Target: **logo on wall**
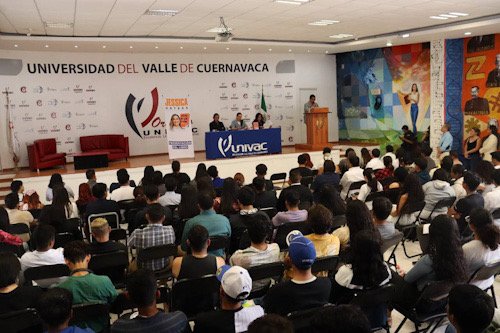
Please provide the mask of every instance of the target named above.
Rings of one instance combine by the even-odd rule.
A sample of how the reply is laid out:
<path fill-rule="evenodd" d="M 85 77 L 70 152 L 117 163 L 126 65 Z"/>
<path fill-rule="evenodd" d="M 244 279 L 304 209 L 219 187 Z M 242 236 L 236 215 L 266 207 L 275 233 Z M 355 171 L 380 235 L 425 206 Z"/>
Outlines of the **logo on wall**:
<path fill-rule="evenodd" d="M 41 107 L 43 103 L 42 104 L 42 100 L 37 100 L 36 102 L 37 106 Z"/>
<path fill-rule="evenodd" d="M 69 131 L 71 130 L 71 125 L 69 124 L 68 123 L 65 127 L 66 130 Z"/>
<path fill-rule="evenodd" d="M 268 150 L 268 142 L 249 143 L 241 144 L 234 144 L 233 141 L 232 134 L 229 134 L 225 140 L 221 136 L 218 140 L 218 149 L 222 156 L 227 157 L 245 155 L 267 154 Z"/>
<path fill-rule="evenodd" d="M 52 112 L 51 114 L 51 118 L 54 119 L 58 118 L 57 117 L 57 113 L 56 112 Z"/>
<path fill-rule="evenodd" d="M 81 93 L 83 92 L 83 88 L 80 87 L 80 85 L 76 85 L 74 89 L 73 90 L 74 93 Z"/>
<path fill-rule="evenodd" d="M 221 136 L 218 140 L 218 148 L 220 153 L 225 157 L 227 157 L 226 154 L 226 152 L 228 152 L 232 145 L 232 135 L 230 135 L 225 139 L 224 140 Z"/>
<path fill-rule="evenodd" d="M 27 87 L 26 86 L 22 86 L 20 89 L 21 93 L 26 93 L 27 91 Z"/>
<path fill-rule="evenodd" d="M 158 127 L 162 122 L 160 118 L 155 116 L 158 110 L 158 91 L 156 86 L 151 92 L 152 103 L 152 107 L 150 112 L 146 119 L 138 124 L 135 122 L 133 114 L 133 106 L 136 98 L 133 94 L 129 94 L 126 103 L 125 110 L 126 118 L 130 126 L 135 133 L 141 138 L 149 133 L 149 131 L 144 131 L 144 128 L 151 123 L 152 127 Z M 137 104 L 137 113 L 139 113 L 144 102 L 144 98 L 141 98 Z M 139 129 L 138 125 L 140 125 L 140 129 Z"/>

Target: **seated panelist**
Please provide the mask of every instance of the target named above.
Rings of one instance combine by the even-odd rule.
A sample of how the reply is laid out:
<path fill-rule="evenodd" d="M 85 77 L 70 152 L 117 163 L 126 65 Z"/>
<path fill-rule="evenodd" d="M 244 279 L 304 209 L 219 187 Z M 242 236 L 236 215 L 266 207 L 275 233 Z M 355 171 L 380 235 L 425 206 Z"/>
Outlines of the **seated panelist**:
<path fill-rule="evenodd" d="M 220 116 L 218 115 L 220 114 L 216 113 L 213 116 L 213 120 L 209 125 L 211 133 L 213 131 L 225 131 L 226 129 L 223 123 L 219 121 Z"/>
<path fill-rule="evenodd" d="M 238 112 L 236 116 L 236 119 L 231 122 L 230 129 L 233 130 L 243 130 L 248 128 L 247 124 L 246 123 L 243 119 L 242 113 L 240 112 Z"/>

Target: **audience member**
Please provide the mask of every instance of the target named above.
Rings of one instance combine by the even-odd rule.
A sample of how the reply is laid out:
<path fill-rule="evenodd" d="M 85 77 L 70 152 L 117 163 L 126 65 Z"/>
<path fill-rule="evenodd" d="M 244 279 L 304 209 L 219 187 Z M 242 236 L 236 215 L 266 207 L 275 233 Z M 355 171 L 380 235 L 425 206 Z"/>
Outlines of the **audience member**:
<path fill-rule="evenodd" d="M 28 190 L 27 192 L 26 190 L 23 200 L 23 210 L 29 210 L 35 218 L 38 218 L 40 211 L 44 206 L 41 202 L 38 193 L 34 190 Z"/>
<path fill-rule="evenodd" d="M 341 198 L 345 200 L 347 197 L 351 184 L 355 182 L 364 181 L 363 171 L 360 167 L 359 161 L 359 157 L 355 156 L 348 157 L 349 165 L 349 170 L 345 172 L 340 181 L 340 184 L 342 188 L 341 194 Z"/>
<path fill-rule="evenodd" d="M 364 147 L 363 147 L 360 152 L 361 154 L 361 158 L 360 165 L 362 168 L 366 168 L 366 165 L 371 161 L 372 157 L 368 149 Z"/>
<path fill-rule="evenodd" d="M 177 193 L 176 190 L 177 186 L 177 182 L 176 178 L 172 177 L 166 177 L 164 181 L 165 188 L 166 192 L 158 199 L 158 203 L 159 203 L 163 206 L 176 206 L 180 204 L 181 200 L 181 194 Z"/>
<path fill-rule="evenodd" d="M 38 287 L 19 285 L 19 274 L 21 270 L 21 266 L 19 260 L 14 253 L 7 252 L 0 255 L 0 314 L 21 310 L 28 308 L 34 308 L 38 299 L 42 295 L 42 290 Z"/>
<path fill-rule="evenodd" d="M 427 164 L 426 170 L 428 174 L 431 170 L 436 168 L 436 164 L 434 160 L 431 156 L 433 151 L 432 148 L 428 145 L 426 145 L 422 147 L 423 154 Z"/>
<path fill-rule="evenodd" d="M 312 230 L 313 233 L 305 236 L 308 239 L 313 242 L 317 257 L 322 257 L 327 256 L 338 255 L 340 251 L 340 242 L 337 236 L 330 233 L 333 222 L 333 216 L 329 209 L 320 204 L 316 204 L 310 209 L 308 214 L 307 221 Z"/>
<path fill-rule="evenodd" d="M 90 243 L 90 252 L 92 255 L 96 254 L 100 254 L 113 252 L 120 251 L 127 251 L 127 247 L 123 244 L 119 242 L 115 241 L 109 239 L 111 228 L 105 218 L 95 218 L 91 223 L 91 233 L 94 241 Z"/>
<path fill-rule="evenodd" d="M 189 184 L 191 180 L 189 176 L 185 173 L 179 171 L 181 166 L 179 161 L 175 160 L 173 160 L 171 165 L 172 169 L 172 173 L 167 174 L 163 177 L 165 182 L 166 178 L 172 177 L 176 179 L 177 181 L 177 189 L 178 193 L 180 193 L 184 185 L 185 185 Z"/>
<path fill-rule="evenodd" d="M 423 158 L 416 158 L 414 162 L 415 167 L 414 168 L 414 172 L 418 178 L 422 186 L 431 180 L 431 178 L 428 171 L 427 170 L 427 160 Z"/>
<path fill-rule="evenodd" d="M 255 177 L 252 184 L 256 191 L 256 198 L 255 196 L 254 206 L 259 209 L 264 208 L 275 208 L 277 204 L 277 199 L 275 190 L 267 190 L 267 184 L 266 180 L 261 178 Z"/>
<path fill-rule="evenodd" d="M 86 215 L 86 208 L 89 202 L 93 202 L 97 199 L 92 195 L 91 190 L 91 189 L 88 183 L 81 183 L 79 186 L 79 191 L 78 200 L 76 200 L 77 210 L 78 208 L 79 215 L 84 216 Z"/>
<path fill-rule="evenodd" d="M 198 180 L 203 177 L 209 177 L 205 163 L 199 163 L 197 166 L 197 167 L 195 174 L 195 178 L 189 184 L 196 185 Z"/>
<path fill-rule="evenodd" d="M 24 193 L 24 186 L 22 181 L 20 180 L 13 180 L 10 185 L 11 193 L 16 193 L 14 194 L 18 195 L 18 202 L 22 202 L 23 201 Z"/>
<path fill-rule="evenodd" d="M 166 192 L 166 188 L 165 183 L 163 180 L 163 175 L 161 171 L 157 170 L 156 170 L 153 175 L 153 184 L 158 187 L 159 196 L 163 196 Z"/>
<path fill-rule="evenodd" d="M 146 206 L 146 198 L 144 194 L 144 188 L 141 186 L 136 186 L 134 189 L 133 193 L 134 197 L 134 204 L 135 208 L 142 208 Z"/>
<path fill-rule="evenodd" d="M 495 169 L 492 163 L 485 161 L 479 161 L 476 168 L 476 174 L 481 178 L 481 183 L 478 189 L 482 192 L 483 196 L 492 191 L 495 187 L 493 179 L 493 174 Z"/>
<path fill-rule="evenodd" d="M 312 195 L 310 189 L 306 186 L 302 185 L 301 182 L 302 177 L 299 170 L 292 170 L 290 173 L 289 183 L 290 185 L 282 190 L 279 196 L 277 204 L 277 211 L 283 211 L 286 209 L 285 202 L 285 198 L 288 192 L 295 191 L 299 193 L 300 201 L 300 207 L 304 209 L 308 209 L 312 202 Z"/>
<path fill-rule="evenodd" d="M 500 240 L 500 232 L 498 227 L 493 222 L 491 215 L 485 209 L 479 208 L 474 208 L 469 215 L 469 226 L 473 233 L 474 239 L 463 245 L 464 256 L 466 262 L 468 275 L 472 276 L 475 271 L 485 265 L 497 262 L 500 258 L 500 250 L 499 246 Z M 492 285 L 494 281 L 494 276 L 486 280 L 474 280 L 472 283 L 484 290 Z"/>
<path fill-rule="evenodd" d="M 495 306 L 492 298 L 479 288 L 472 285 L 457 285 L 449 293 L 447 310 L 448 314 L 448 318 L 450 322 L 455 328 L 457 333 L 480 333 L 490 331 L 485 329 L 491 324 L 495 311 Z"/>
<path fill-rule="evenodd" d="M 386 157 L 387 156 L 391 157 L 394 169 L 398 168 L 399 166 L 399 162 L 394 153 L 394 149 L 392 145 L 386 145 L 386 153 L 387 154 L 383 155 L 382 159 Z"/>
<path fill-rule="evenodd" d="M 162 245 L 175 244 L 175 236 L 174 229 L 169 225 L 163 225 L 166 219 L 164 207 L 157 203 L 152 203 L 146 208 L 145 217 L 148 223 L 143 229 L 135 229 L 129 237 L 128 240 L 128 246 L 135 248 L 139 251 L 143 249 Z M 139 268 L 146 268 L 155 271 L 160 270 L 168 266 L 170 262 L 170 258 L 161 258 L 143 262 L 141 267 L 138 265 Z"/>
<path fill-rule="evenodd" d="M 325 277 L 316 277 L 311 273 L 311 268 L 316 258 L 316 253 L 313 242 L 298 233 L 287 236 L 289 240 L 289 251 L 285 259 L 286 266 L 291 267 L 292 275 L 292 279 L 277 284 L 270 289 L 264 299 L 264 307 L 267 313 L 273 313 L 285 315 L 294 311 L 303 310 L 321 306 L 328 303 L 331 289 L 331 283 L 329 279 Z"/>
<path fill-rule="evenodd" d="M 150 165 L 149 165 L 145 167 L 143 173 L 143 177 L 140 182 L 139 185 L 142 185 L 143 187 L 147 185 L 154 185 L 154 167 Z"/>
<path fill-rule="evenodd" d="M 377 178 L 376 178 L 372 169 L 370 168 L 364 168 L 363 173 L 364 179 L 366 183 L 362 185 L 356 197 L 355 196 L 356 199 L 364 202 L 368 196 L 369 194 L 378 192 L 383 191 L 383 187 L 380 182 L 378 182 Z"/>
<path fill-rule="evenodd" d="M 9 193 L 4 199 L 5 205 L 5 209 L 8 213 L 9 221 L 11 225 L 16 224 L 26 224 L 29 228 L 31 224 L 34 223 L 34 219 L 32 215 L 29 211 L 23 211 L 18 209 L 19 204 L 18 195 L 15 193 Z M 24 242 L 29 241 L 30 237 L 29 233 L 19 235 Z"/>
<path fill-rule="evenodd" d="M 354 200 L 347 203 L 346 214 L 346 226 L 341 227 L 335 230 L 332 234 L 337 236 L 339 239 L 341 247 L 347 246 L 350 240 L 354 237 L 356 233 L 362 230 L 368 229 L 373 231 L 375 230 L 372 219 L 371 214 L 368 208 L 364 202 L 358 200 Z"/>
<path fill-rule="evenodd" d="M 341 178 L 344 174 L 349 168 L 349 162 L 348 158 L 351 156 L 356 156 L 356 155 L 355 151 L 351 148 L 347 148 L 345 151 L 345 158 L 341 160 L 340 161 L 338 165 Z"/>
<path fill-rule="evenodd" d="M 298 222 L 307 221 L 308 211 L 304 209 L 299 209 L 300 198 L 298 191 L 289 191 L 286 193 L 285 202 L 286 211 L 279 212 L 274 216 L 272 220 L 272 224 L 276 227 L 286 223 L 294 222 Z"/>
<path fill-rule="evenodd" d="M 2 207 L 0 205 L 0 244 L 7 245 L 5 246 L 11 247 L 12 245 L 12 250 L 19 256 L 24 253 L 24 249 L 21 247 L 23 243 L 22 239 L 16 235 L 9 234 L 10 226 L 9 219 L 7 211 Z"/>
<path fill-rule="evenodd" d="M 313 175 L 312 170 L 308 167 L 306 166 L 307 160 L 307 156 L 306 158 L 305 154 L 300 154 L 297 159 L 297 163 L 300 165 L 298 167 L 291 169 L 289 173 L 290 177 L 291 177 L 292 172 L 297 171 L 299 172 L 301 177 L 308 177 Z"/>
<path fill-rule="evenodd" d="M 229 216 L 238 212 L 239 210 L 239 206 L 237 197 L 238 193 L 238 187 L 236 183 L 233 178 L 229 177 L 223 181 L 222 191 L 220 199 L 220 203 L 219 207 L 220 213 L 226 216 Z"/>
<path fill-rule="evenodd" d="M 116 174 L 117 176 L 117 180 L 119 181 L 118 178 L 129 176 L 127 169 L 122 168 L 122 169 L 117 170 Z M 118 182 L 115 182 L 110 185 L 109 192 L 110 193 L 117 189 L 121 186 L 119 182 Z M 129 184 L 132 187 L 136 187 L 136 185 L 134 181 L 130 179 Z"/>
<path fill-rule="evenodd" d="M 420 211 L 415 209 L 424 201 L 425 197 L 421 184 L 415 174 L 408 174 L 401 185 L 401 193 L 395 210 L 391 214 L 389 220 L 396 225 L 396 221 L 398 226 L 405 226 L 415 222 L 418 215 L 419 215 Z M 412 211 L 414 213 L 408 213 Z"/>
<path fill-rule="evenodd" d="M 426 219 L 431 219 L 435 216 L 442 214 L 446 214 L 448 208 L 444 207 L 439 209 L 435 209 L 432 217 L 430 215 L 434 207 L 440 200 L 453 197 L 455 196 L 455 192 L 451 186 L 448 182 L 448 175 L 446 171 L 442 168 L 436 170 L 433 175 L 432 181 L 430 181 L 422 187 L 424 193 L 426 205 L 419 217 Z"/>
<path fill-rule="evenodd" d="M 274 186 L 272 181 L 267 179 L 265 179 L 265 177 L 267 173 L 267 166 L 264 164 L 258 164 L 256 167 L 256 176 L 252 182 L 253 184 L 256 178 L 257 179 L 263 179 L 265 182 L 265 187 L 266 191 L 270 191 L 274 189 Z"/>
<path fill-rule="evenodd" d="M 79 304 L 97 302 L 104 302 L 109 304 L 117 297 L 117 292 L 108 276 L 98 276 L 88 270 L 88 264 L 90 260 L 90 250 L 88 244 L 82 241 L 71 241 L 64 246 L 64 258 L 67 265 L 71 272 L 69 277 L 64 282 L 60 283 L 58 287 L 69 290 L 73 296 L 73 304 Z M 109 320 L 108 314 L 101 316 L 97 316 L 85 322 L 85 324 L 96 332 L 100 332 L 107 327 Z"/>
<path fill-rule="evenodd" d="M 96 174 L 94 169 L 89 169 L 87 170 L 86 171 L 86 175 L 87 183 L 90 189 L 91 191 L 93 187 L 97 182 L 96 175 Z"/>
<path fill-rule="evenodd" d="M 62 288 L 52 288 L 41 295 L 36 307 L 38 312 L 48 329 L 47 333 L 94 333 L 93 329 L 87 328 L 83 329 L 77 326 L 69 326 L 69 324 L 72 314 L 73 297 L 70 291 Z"/>
<path fill-rule="evenodd" d="M 172 265 L 172 275 L 178 280 L 189 278 L 200 278 L 206 275 L 216 274 L 218 268 L 224 265 L 226 261 L 221 257 L 217 257 L 208 253 L 208 248 L 210 244 L 209 234 L 206 228 L 201 225 L 195 225 L 190 229 L 186 243 L 191 251 L 191 253 L 184 256 L 175 258 Z"/>
<path fill-rule="evenodd" d="M 311 185 L 311 189 L 315 194 L 315 199 L 322 187 L 326 185 L 330 185 L 335 187 L 339 186 L 340 179 L 339 175 L 335 171 L 335 163 L 331 160 L 325 160 L 323 164 L 323 173 L 315 177 Z"/>
<path fill-rule="evenodd" d="M 394 170 L 393 161 L 391 157 L 386 155 L 383 159 L 384 168 L 380 169 L 375 172 L 375 176 L 378 181 L 381 181 L 386 179 L 391 178 L 394 176 Z"/>
<path fill-rule="evenodd" d="M 451 170 L 451 177 L 453 181 L 452 186 L 456 196 L 457 200 L 459 200 L 466 196 L 467 194 L 463 186 L 464 176 L 463 177 L 464 173 L 465 170 L 462 164 L 454 164 Z"/>
<path fill-rule="evenodd" d="M 120 169 L 117 173 L 117 179 L 120 186 L 119 188 L 113 190 L 113 191 L 110 195 L 110 199 L 116 201 L 116 202 L 124 200 L 129 200 L 134 199 L 133 190 L 134 192 L 134 187 L 130 186 L 130 177 L 126 169 Z"/>
<path fill-rule="evenodd" d="M 491 153 L 492 159 L 492 163 L 495 169 L 500 169 L 500 151 L 496 151 L 496 152 Z"/>
<path fill-rule="evenodd" d="M 137 311 L 119 318 L 115 321 L 111 327 L 111 333 L 149 332 L 162 333 L 177 333 L 189 331 L 189 326 L 187 318 L 184 313 L 177 311 L 166 313 L 157 308 L 156 298 L 159 293 L 155 276 L 153 272 L 144 268 L 133 273 L 127 280 L 127 296 L 130 301 L 138 307 Z"/>
<path fill-rule="evenodd" d="M 202 313 L 195 318 L 194 333 L 203 332 L 219 332 L 224 333 L 243 332 L 247 331 L 248 325 L 254 320 L 264 315 L 264 311 L 262 307 L 258 305 L 250 306 L 243 306 L 243 303 L 250 293 L 252 288 L 252 280 L 246 269 L 238 266 L 226 266 L 221 268 L 217 276 L 221 283 L 220 290 L 220 310 Z"/>
<path fill-rule="evenodd" d="M 365 169 L 368 168 L 375 170 L 383 169 L 384 167 L 384 165 L 380 157 L 381 154 L 380 149 L 376 148 L 371 151 L 371 153 L 372 159 L 365 165 Z"/>
<path fill-rule="evenodd" d="M 463 147 L 463 163 L 465 168 L 469 171 L 475 172 L 478 162 L 481 158 L 479 151 L 481 147 L 482 143 L 482 139 L 480 137 L 480 129 L 476 127 L 469 129 L 469 136 L 465 139 Z"/>
<path fill-rule="evenodd" d="M 318 197 L 315 203 L 321 204 L 327 208 L 332 212 L 333 216 L 345 215 L 346 207 L 345 201 L 341 198 L 339 193 L 335 187 L 330 185 L 325 185 L 319 192 Z"/>
<path fill-rule="evenodd" d="M 429 228 L 429 242 L 426 255 L 425 253 L 410 270 L 400 278 L 395 274 L 396 290 L 394 302 L 404 308 L 409 309 L 413 307 L 421 292 L 428 283 L 435 281 L 441 281 L 445 280 L 454 283 L 464 283 L 467 279 L 465 260 L 463 251 L 461 247 L 456 224 L 454 220 L 446 215 L 442 214 L 433 219 Z"/>
<path fill-rule="evenodd" d="M 53 199 L 53 190 L 57 187 L 63 187 L 67 189 L 68 194 L 71 199 L 74 199 L 74 194 L 71 188 L 65 185 L 62 178 L 61 174 L 57 173 L 53 173 L 49 181 L 48 187 L 46 191 L 46 201 L 51 202 Z"/>
<path fill-rule="evenodd" d="M 199 214 L 200 212 L 197 200 L 198 192 L 195 185 L 187 184 L 182 188 L 181 193 L 181 200 L 179 204 L 178 209 L 179 218 L 183 220 L 192 218 Z"/>
<path fill-rule="evenodd" d="M 468 236 L 471 232 L 467 225 L 466 218 L 469 215 L 473 208 L 484 208 L 484 199 L 482 195 L 476 192 L 477 187 L 479 186 L 480 182 L 479 178 L 471 172 L 466 172 L 464 176 L 463 186 L 467 194 L 465 197 L 457 201 L 454 207 L 451 208 L 450 211 L 451 216 L 457 220 L 459 231 L 462 236 Z"/>
<path fill-rule="evenodd" d="M 404 151 L 408 153 L 412 153 L 415 148 L 417 143 L 417 139 L 416 134 L 411 131 L 407 125 L 403 125 L 405 126 L 402 126 L 403 135 L 399 137 L 402 142 L 401 147 Z"/>
<path fill-rule="evenodd" d="M 272 314 L 268 314 L 254 320 L 248 327 L 247 333 L 294 333 L 294 329 L 291 321 L 284 317 L 278 315 Z"/>
<path fill-rule="evenodd" d="M 159 204 L 159 194 L 158 187 L 154 185 L 149 184 L 144 186 L 144 193 L 146 197 L 146 202 L 147 204 L 145 208 L 144 208 L 136 214 L 133 225 L 129 225 L 128 228 L 129 232 L 131 232 L 142 225 L 144 225 L 148 223 L 146 216 L 148 207 L 154 204 Z M 172 212 L 168 206 L 162 206 L 163 214 L 165 218 L 163 222 L 164 225 L 171 225 L 173 218 Z"/>
<path fill-rule="evenodd" d="M 371 332 L 370 323 L 364 313 L 357 307 L 353 305 L 339 305 L 337 306 L 327 306 L 318 311 L 313 317 L 311 324 L 313 332 L 318 333 L 367 333 Z"/>
<path fill-rule="evenodd" d="M 117 202 L 113 200 L 106 200 L 107 194 L 107 189 L 106 184 L 102 183 L 96 183 L 92 189 L 92 193 L 96 200 L 87 204 L 85 222 L 86 223 L 89 216 L 95 214 L 99 214 L 115 212 L 120 217 L 121 215 L 120 208 Z"/>
<path fill-rule="evenodd" d="M 50 225 L 43 224 L 36 227 L 33 236 L 35 246 L 35 250 L 31 252 L 27 252 L 20 258 L 21 268 L 23 272 L 28 268 L 50 265 L 63 264 L 65 263 L 62 248 L 53 249 L 55 241 L 55 229 Z"/>
<path fill-rule="evenodd" d="M 78 210 L 75 202 L 70 201 L 68 193 L 64 187 L 56 187 L 53 192 L 54 194 L 52 204 L 44 207 L 41 212 L 39 218 L 39 224 L 49 224 L 55 227 L 57 233 L 61 233 L 68 232 L 72 234 L 75 239 L 82 239 L 82 234 L 79 228 L 79 221 L 76 223 L 71 223 L 67 222 L 68 219 L 77 218 L 79 217 Z"/>
<path fill-rule="evenodd" d="M 442 158 L 440 168 L 441 166 L 441 169 L 445 170 L 449 177 L 451 174 L 451 170 L 454 164 L 452 159 L 450 156 L 446 156 Z M 432 175 L 431 176 L 432 178 Z"/>
<path fill-rule="evenodd" d="M 500 208 L 500 169 L 496 169 L 493 173 L 493 178 L 495 186 L 496 185 L 495 189 L 485 195 L 484 198 L 485 199 L 484 208 L 491 212 L 495 211 L 495 210 Z"/>
<path fill-rule="evenodd" d="M 457 151 L 453 150 L 451 151 L 450 152 L 450 157 L 452 158 L 453 164 L 454 165 L 463 165 L 459 158 L 459 155 Z"/>
<path fill-rule="evenodd" d="M 217 214 L 216 213 L 213 208 L 213 204 L 214 200 L 211 194 L 207 193 L 199 193 L 197 197 L 200 214 L 188 220 L 185 225 L 182 236 L 181 247 L 182 251 L 187 252 L 187 240 L 190 229 L 196 225 L 202 225 L 207 229 L 210 237 L 217 236 L 222 236 L 231 237 L 231 227 L 229 221 L 225 216 Z M 220 249 L 213 251 L 209 251 L 210 254 L 223 257 L 225 252 L 224 249 Z"/>
<path fill-rule="evenodd" d="M 386 240 L 392 238 L 395 232 L 395 224 L 387 220 L 392 210 L 392 203 L 388 198 L 384 197 L 378 197 L 373 200 L 373 206 L 372 210 L 374 219 L 373 220 L 376 228 L 380 234 L 382 240 Z"/>
<path fill-rule="evenodd" d="M 400 166 L 394 170 L 394 175 L 395 181 L 389 185 L 389 189 L 398 189 L 403 187 L 403 184 L 406 178 L 409 174 L 409 172 L 407 168 L 403 167 Z"/>
<path fill-rule="evenodd" d="M 305 166 L 310 169 L 312 169 L 314 165 L 313 164 L 311 160 L 310 154 L 309 153 L 305 153 L 302 155 L 304 155 L 306 159 Z"/>
<path fill-rule="evenodd" d="M 219 175 L 218 171 L 216 166 L 210 166 L 207 170 L 208 175 L 212 178 L 213 186 L 215 188 L 222 188 L 224 180 L 225 179 L 220 178 Z"/>
<path fill-rule="evenodd" d="M 245 185 L 245 178 L 243 174 L 239 172 L 238 172 L 236 173 L 235 173 L 234 177 L 233 177 L 239 189 Z"/>

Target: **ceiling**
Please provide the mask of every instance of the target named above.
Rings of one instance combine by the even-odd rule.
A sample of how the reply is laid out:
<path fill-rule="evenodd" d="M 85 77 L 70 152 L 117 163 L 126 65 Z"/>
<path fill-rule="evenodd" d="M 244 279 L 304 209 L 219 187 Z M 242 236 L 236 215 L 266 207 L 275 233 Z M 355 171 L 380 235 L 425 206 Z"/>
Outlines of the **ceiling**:
<path fill-rule="evenodd" d="M 96 51 L 123 52 L 201 52 L 250 52 L 275 52 L 308 52 L 333 53 L 382 46 L 389 42 L 395 45 L 426 41 L 437 38 L 459 38 L 469 31 L 473 35 L 500 32 L 500 0 L 382 0 L 315 0 L 298 6 L 273 2 L 273 0 L 0 0 L 0 49 L 13 49 L 36 50 Z M 215 34 L 206 31 L 219 25 L 219 16 L 224 16 L 227 25 L 232 28 L 236 38 L 231 43 L 214 43 Z M 147 9 L 170 9 L 179 11 L 174 17 L 143 15 Z M 459 11 L 470 15 L 444 20 L 434 20 L 430 16 Z M 307 24 L 324 19 L 341 21 L 327 26 L 313 26 Z M 47 28 L 44 22 L 73 24 L 65 28 Z M 354 36 L 341 40 L 328 37 L 340 33 Z M 410 38 L 401 38 L 402 32 L 410 32 Z"/>

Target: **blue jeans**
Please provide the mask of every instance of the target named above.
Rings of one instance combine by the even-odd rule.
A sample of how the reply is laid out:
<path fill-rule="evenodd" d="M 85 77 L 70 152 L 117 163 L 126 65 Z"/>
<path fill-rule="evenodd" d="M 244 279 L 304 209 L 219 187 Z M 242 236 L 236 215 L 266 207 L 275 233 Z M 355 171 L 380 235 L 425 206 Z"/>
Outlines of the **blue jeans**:
<path fill-rule="evenodd" d="M 410 113 L 413 126 L 413 132 L 416 136 L 417 134 L 417 125 L 416 125 L 418 117 L 418 105 L 413 103 L 411 104 Z"/>

